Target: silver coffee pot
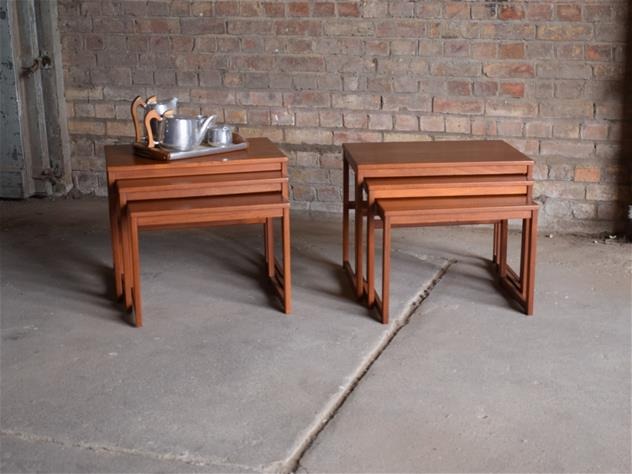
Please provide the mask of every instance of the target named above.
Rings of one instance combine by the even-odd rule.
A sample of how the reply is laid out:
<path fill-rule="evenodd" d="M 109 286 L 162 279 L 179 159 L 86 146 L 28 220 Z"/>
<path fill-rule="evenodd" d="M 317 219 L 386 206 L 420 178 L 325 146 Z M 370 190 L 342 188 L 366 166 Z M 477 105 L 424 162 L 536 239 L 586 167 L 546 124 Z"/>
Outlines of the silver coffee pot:
<path fill-rule="evenodd" d="M 216 116 L 212 115 L 208 117 L 199 115 L 195 116 L 176 115 L 172 110 L 167 110 L 164 114 L 160 115 L 156 110 L 151 110 L 147 112 L 144 121 L 148 136 L 148 146 L 151 148 L 154 142 L 154 138 L 152 128 L 152 124 L 156 122 L 158 131 L 157 142 L 160 146 L 169 150 L 178 151 L 187 151 L 195 148 L 201 144 L 205 137 L 208 128 L 214 123 Z"/>

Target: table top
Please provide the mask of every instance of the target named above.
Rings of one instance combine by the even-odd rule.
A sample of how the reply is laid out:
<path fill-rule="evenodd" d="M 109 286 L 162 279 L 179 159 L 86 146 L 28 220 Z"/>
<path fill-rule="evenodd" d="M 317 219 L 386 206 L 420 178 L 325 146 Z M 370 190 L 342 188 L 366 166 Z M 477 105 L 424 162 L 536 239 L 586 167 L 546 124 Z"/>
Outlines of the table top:
<path fill-rule="evenodd" d="M 111 145 L 105 146 L 106 168 L 108 172 L 135 169 L 144 170 L 186 168 L 193 168 L 215 164 L 240 163 L 250 163 L 255 161 L 259 163 L 270 162 L 287 162 L 287 157 L 267 137 L 248 138 L 249 145 L 248 149 L 194 158 L 170 161 L 157 161 L 135 155 L 132 144 L 120 145 Z"/>
<path fill-rule="evenodd" d="M 344 157 L 354 169 L 363 168 L 382 168 L 386 166 L 394 168 L 426 167 L 452 165 L 461 166 L 476 166 L 485 164 L 494 165 L 533 165 L 533 160 L 503 141 L 497 140 L 473 140 L 469 141 L 404 142 L 354 143 L 343 143 Z"/>

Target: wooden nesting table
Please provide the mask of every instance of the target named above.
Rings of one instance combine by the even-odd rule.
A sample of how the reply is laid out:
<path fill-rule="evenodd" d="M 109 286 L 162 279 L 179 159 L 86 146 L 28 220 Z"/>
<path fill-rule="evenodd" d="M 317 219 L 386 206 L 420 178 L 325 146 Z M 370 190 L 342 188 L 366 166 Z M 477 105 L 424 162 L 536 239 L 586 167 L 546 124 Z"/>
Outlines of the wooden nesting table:
<path fill-rule="evenodd" d="M 343 266 L 349 275 L 358 298 L 366 296 L 369 307 L 376 302 L 384 323 L 388 321 L 388 278 L 391 227 L 405 226 L 490 223 L 494 224 L 492 259 L 503 287 L 521 304 L 527 314 L 532 314 L 535 265 L 535 246 L 537 223 L 537 205 L 532 201 L 533 189 L 533 161 L 504 141 L 480 141 L 408 142 L 384 143 L 352 143 L 343 145 Z M 373 221 L 378 216 L 384 226 L 384 279 L 382 301 L 375 297 L 373 275 L 374 262 Z M 523 219 L 523 232 L 520 275 L 513 271 L 507 264 L 508 219 Z M 355 211 L 355 227 L 354 240 L 355 266 L 351 267 L 349 228 L 351 210 Z M 368 217 L 367 236 L 367 279 L 364 278 L 363 234 L 364 216 Z M 350 186 L 351 171 L 354 175 L 353 187 Z M 349 199 L 352 191 L 355 199 Z"/>
<path fill-rule="evenodd" d="M 105 146 L 110 222 L 116 295 L 118 299 L 124 296 L 127 309 L 135 309 L 134 325 L 142 325 L 140 297 L 140 280 L 138 268 L 138 228 L 159 228 L 233 224 L 238 223 L 263 224 L 267 271 L 287 313 L 291 312 L 291 281 L 289 239 L 289 215 L 287 158 L 268 138 L 250 138 L 247 150 L 174 161 L 156 161 L 136 156 L 131 145 Z M 283 266 L 279 265 L 274 256 L 274 231 L 273 220 L 277 217 L 282 218 Z"/>

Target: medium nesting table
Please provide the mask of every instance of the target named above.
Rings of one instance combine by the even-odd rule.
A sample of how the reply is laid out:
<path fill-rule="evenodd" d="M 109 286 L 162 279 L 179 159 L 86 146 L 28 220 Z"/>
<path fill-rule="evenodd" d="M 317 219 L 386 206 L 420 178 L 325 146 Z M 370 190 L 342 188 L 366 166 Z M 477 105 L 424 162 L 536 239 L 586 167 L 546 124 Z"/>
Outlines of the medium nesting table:
<path fill-rule="evenodd" d="M 358 298 L 367 295 L 369 307 L 373 304 L 372 273 L 364 279 L 363 236 L 364 218 L 367 214 L 371 223 L 374 215 L 384 218 L 383 212 L 372 212 L 374 207 L 394 211 L 391 199 L 398 200 L 398 207 L 404 206 L 406 213 L 423 214 L 436 198 L 455 198 L 447 201 L 448 205 L 462 207 L 464 202 L 478 197 L 493 196 L 522 196 L 525 203 L 532 203 L 533 161 L 504 141 L 478 141 L 405 142 L 383 143 L 352 143 L 343 145 L 343 266 L 349 275 Z M 479 223 L 494 223 L 492 260 L 498 272 L 502 286 L 523 305 L 528 315 L 533 312 L 533 281 L 535 254 L 535 221 L 537 217 L 537 205 L 523 223 L 523 236 L 521 274 L 517 275 L 507 264 L 508 222 L 506 218 L 488 218 Z M 351 267 L 349 228 L 351 210 L 355 211 L 355 268 Z M 444 223 L 478 223 L 464 218 L 450 219 Z M 410 225 L 425 225 L 425 218 L 405 220 Z M 371 245 L 367 249 L 367 261 L 371 270 L 373 257 Z M 388 321 L 387 314 L 382 313 L 382 322 Z M 354 175 L 354 184 L 350 186 L 351 171 Z M 354 200 L 349 199 L 352 191 L 355 195 Z M 420 204 L 424 209 L 415 209 Z M 399 225 L 406 226 L 404 220 Z"/>
<path fill-rule="evenodd" d="M 132 309 L 133 274 L 137 273 L 130 255 L 130 236 L 125 234 L 125 224 L 129 211 L 144 212 L 148 206 L 153 210 L 158 207 L 173 208 L 172 215 L 185 215 L 176 209 L 181 201 L 185 209 L 210 206 L 209 212 L 221 201 L 223 208 L 228 208 L 221 196 L 237 196 L 251 194 L 256 201 L 274 193 L 282 203 L 288 200 L 287 158 L 268 138 L 250 138 L 248 149 L 227 153 L 174 161 L 155 161 L 134 155 L 133 145 L 114 145 L 105 147 L 111 234 L 116 294 L 119 299 L 124 296 L 126 307 Z M 282 272 L 274 257 L 274 247 L 272 217 L 277 215 L 253 214 L 246 219 L 240 219 L 240 223 L 263 223 L 265 242 L 264 247 L 269 275 L 277 292 L 283 301 L 285 312 L 289 314 L 291 293 L 289 258 L 289 210 L 286 206 L 283 228 L 284 259 Z M 204 217 L 216 224 L 231 223 L 231 215 L 221 219 Z M 164 227 L 173 226 L 173 222 L 166 222 Z M 138 327 L 141 323 L 140 317 L 135 323 Z"/>

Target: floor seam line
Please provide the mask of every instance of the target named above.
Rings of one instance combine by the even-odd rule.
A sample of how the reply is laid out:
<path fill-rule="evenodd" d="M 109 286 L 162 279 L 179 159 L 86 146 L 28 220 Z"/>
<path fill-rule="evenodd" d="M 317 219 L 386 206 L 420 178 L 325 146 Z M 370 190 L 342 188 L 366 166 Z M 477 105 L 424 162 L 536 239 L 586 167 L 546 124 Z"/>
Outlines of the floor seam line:
<path fill-rule="evenodd" d="M 404 317 L 397 321 L 366 360 L 359 371 L 323 418 L 316 428 L 305 436 L 304 440 L 294 454 L 282 463 L 274 463 L 265 470 L 267 472 L 274 471 L 287 474 L 296 472 L 300 465 L 300 461 L 326 427 L 335 417 L 342 408 L 349 397 L 354 391 L 369 371 L 372 366 L 380 357 L 400 331 L 407 325 L 417 310 L 453 264 L 457 263 L 457 259 L 443 259 L 445 262 L 439 269 L 428 283 L 422 287 L 418 293 L 413 297 L 404 312 Z M 280 468 L 274 469 L 275 464 Z"/>
<path fill-rule="evenodd" d="M 103 454 L 122 454 L 135 456 L 162 461 L 177 462 L 200 467 L 213 465 L 217 466 L 234 468 L 255 473 L 261 472 L 261 469 L 246 465 L 232 463 L 224 461 L 219 458 L 189 455 L 187 452 L 181 454 L 171 453 L 161 453 L 147 450 L 132 448 L 125 448 L 111 445 L 59 439 L 49 436 L 32 434 L 13 430 L 0 429 L 0 435 L 13 437 L 24 441 L 33 443 L 52 444 L 64 447 L 81 449 Z"/>

